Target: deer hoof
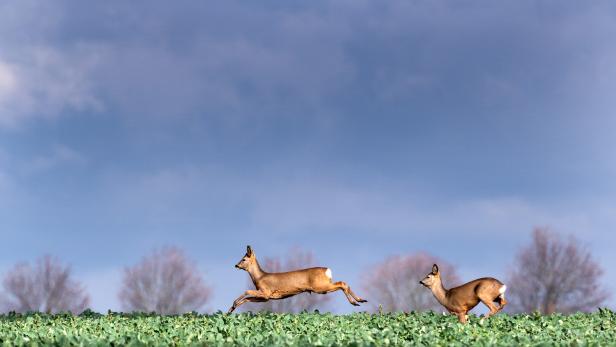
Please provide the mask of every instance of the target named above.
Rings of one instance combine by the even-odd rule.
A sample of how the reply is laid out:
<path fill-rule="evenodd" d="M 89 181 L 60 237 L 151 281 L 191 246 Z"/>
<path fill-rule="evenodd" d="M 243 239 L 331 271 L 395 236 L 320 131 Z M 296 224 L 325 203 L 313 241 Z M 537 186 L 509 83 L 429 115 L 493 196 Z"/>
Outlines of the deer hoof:
<path fill-rule="evenodd" d="M 356 302 L 351 302 L 352 305 L 357 306 L 361 306 Z"/>
<path fill-rule="evenodd" d="M 364 299 L 359 299 L 361 300 L 356 300 L 361 303 L 365 303 L 368 302 L 368 301 Z"/>

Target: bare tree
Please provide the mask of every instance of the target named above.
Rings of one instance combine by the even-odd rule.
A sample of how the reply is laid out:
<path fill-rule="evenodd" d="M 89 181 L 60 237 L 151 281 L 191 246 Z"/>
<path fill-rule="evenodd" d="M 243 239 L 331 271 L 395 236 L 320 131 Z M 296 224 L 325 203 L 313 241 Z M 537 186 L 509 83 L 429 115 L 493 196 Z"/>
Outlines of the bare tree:
<path fill-rule="evenodd" d="M 279 300 L 272 300 L 261 303 L 248 303 L 239 310 L 248 311 L 258 311 L 281 312 L 294 313 L 304 311 L 312 311 L 316 309 L 325 309 L 331 297 L 324 295 L 309 293 L 303 293 L 291 297 Z M 281 272 L 295 270 L 309 267 L 318 266 L 317 262 L 312 252 L 302 250 L 298 248 L 294 248 L 289 251 L 284 259 L 269 257 L 265 257 L 261 265 L 264 271 L 269 272 Z M 247 286 L 251 289 L 255 287 L 249 277 Z"/>
<path fill-rule="evenodd" d="M 141 262 L 132 267 L 126 268 L 124 274 L 122 287 L 118 295 L 124 310 L 128 311 L 151 312 L 162 314 L 178 314 L 198 310 L 204 306 L 210 297 L 211 290 L 204 282 L 194 263 L 188 259 L 180 249 L 173 247 L 167 247 L 160 250 L 155 250 L 150 255 L 143 258 Z"/>
<path fill-rule="evenodd" d="M 403 256 L 391 256 L 362 275 L 362 285 L 368 293 L 367 297 L 374 310 L 381 309 L 386 312 L 407 311 L 420 311 L 431 310 L 440 312 L 444 309 L 433 296 L 431 292 L 422 287 L 419 282 L 432 268 L 433 264 L 438 264 L 441 269 L 443 284 L 449 287 L 457 285 L 460 281 L 453 266 L 434 256 L 424 253 L 419 253 Z"/>
<path fill-rule="evenodd" d="M 48 313 L 69 312 L 77 314 L 85 310 L 89 304 L 90 299 L 82 285 L 71 278 L 71 271 L 70 266 L 61 264 L 58 259 L 50 256 L 45 256 L 38 259 L 34 267 L 27 263 L 21 263 L 14 266 L 5 276 L 3 280 L 4 294 L 2 300 L 3 309 L 10 311 L 22 312 L 35 311 Z"/>
<path fill-rule="evenodd" d="M 547 228 L 535 228 L 532 237 L 532 243 L 520 250 L 507 282 L 511 305 L 510 310 L 514 312 L 529 312 L 537 310 L 542 313 L 549 314 L 556 312 L 567 313 L 582 311 L 591 311 L 603 303 L 610 295 L 599 283 L 604 270 L 593 260 L 591 254 L 573 236 L 566 240 L 561 236 L 552 232 Z"/>

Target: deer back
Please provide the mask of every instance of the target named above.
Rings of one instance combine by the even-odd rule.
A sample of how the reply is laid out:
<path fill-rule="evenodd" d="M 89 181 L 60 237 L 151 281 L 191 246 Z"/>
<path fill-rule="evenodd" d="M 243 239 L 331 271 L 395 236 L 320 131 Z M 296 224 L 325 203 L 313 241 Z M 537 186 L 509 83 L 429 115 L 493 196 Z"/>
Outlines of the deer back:
<path fill-rule="evenodd" d="M 272 273 L 268 273 L 264 275 L 256 281 L 255 286 L 260 290 L 294 292 L 308 291 L 322 283 L 329 283 L 331 278 L 328 274 L 328 268 L 322 267 L 314 267 L 312 268 L 302 269 L 293 271 Z"/>

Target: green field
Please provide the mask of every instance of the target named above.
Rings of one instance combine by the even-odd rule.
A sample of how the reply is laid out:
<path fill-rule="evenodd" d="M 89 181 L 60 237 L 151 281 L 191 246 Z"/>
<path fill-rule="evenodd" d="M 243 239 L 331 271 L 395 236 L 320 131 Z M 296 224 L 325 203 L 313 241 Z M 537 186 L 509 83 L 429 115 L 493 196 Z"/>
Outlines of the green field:
<path fill-rule="evenodd" d="M 26 315 L 12 314 L 0 316 L 0 340 L 3 345 L 135 345 L 289 345 L 320 345 L 324 346 L 339 345 L 502 345 L 616 345 L 616 313 L 603 309 L 593 314 L 557 315 L 546 316 L 534 315 L 514 315 L 500 314 L 487 320 L 481 326 L 477 317 L 471 316 L 470 324 L 461 325 L 454 316 L 430 313 L 390 314 L 365 314 L 337 315 L 313 313 L 291 314 L 227 314 L 167 316 L 116 314 L 102 315 L 90 313 L 79 316 L 31 314 Z"/>

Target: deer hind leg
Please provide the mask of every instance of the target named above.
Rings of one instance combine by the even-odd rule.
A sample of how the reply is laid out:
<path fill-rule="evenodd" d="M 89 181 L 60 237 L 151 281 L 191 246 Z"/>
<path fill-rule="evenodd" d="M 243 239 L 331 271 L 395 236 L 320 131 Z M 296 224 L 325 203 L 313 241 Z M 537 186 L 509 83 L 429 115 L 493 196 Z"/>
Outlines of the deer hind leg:
<path fill-rule="evenodd" d="M 483 297 L 480 297 L 480 301 L 489 308 L 490 312 L 487 313 L 484 318 L 487 318 L 495 314 L 500 311 L 500 308 L 494 305 L 493 300 L 495 299 L 489 298 L 491 299 L 487 299 Z"/>
<path fill-rule="evenodd" d="M 340 281 L 341 282 L 329 283 L 314 289 L 313 291 L 320 294 L 324 294 L 332 292 L 339 290 L 342 290 L 345 295 L 347 299 L 351 304 L 355 306 L 359 306 L 354 297 L 350 294 L 348 285 L 344 282 Z"/>
<path fill-rule="evenodd" d="M 499 304 L 498 311 L 500 311 L 507 305 L 507 301 L 504 296 L 504 294 L 501 294 L 493 301 Z"/>
<path fill-rule="evenodd" d="M 507 304 L 507 300 L 505 298 L 505 294 L 507 287 L 506 285 L 501 285 L 498 291 L 498 295 L 499 294 L 493 301 L 499 304 L 498 310 L 497 312 L 502 310 Z"/>
<path fill-rule="evenodd" d="M 346 285 L 346 283 L 342 282 L 347 288 L 349 293 L 357 302 L 362 303 L 368 302 L 367 300 L 363 299 L 355 294 L 351 289 L 350 286 Z"/>

